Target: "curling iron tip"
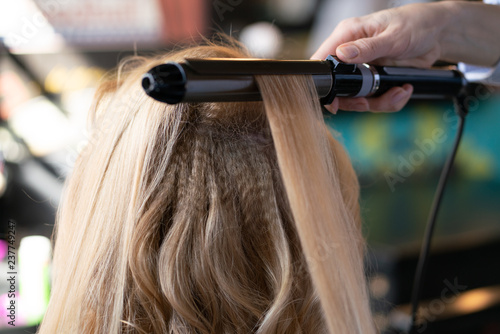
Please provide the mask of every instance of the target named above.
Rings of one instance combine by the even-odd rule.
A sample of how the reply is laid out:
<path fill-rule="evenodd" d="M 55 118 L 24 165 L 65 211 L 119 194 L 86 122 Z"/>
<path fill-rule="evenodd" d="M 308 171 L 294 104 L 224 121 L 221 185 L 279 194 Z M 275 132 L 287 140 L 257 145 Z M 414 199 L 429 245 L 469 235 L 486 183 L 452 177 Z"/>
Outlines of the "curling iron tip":
<path fill-rule="evenodd" d="M 149 93 L 153 91 L 155 87 L 155 80 L 153 76 L 149 73 L 145 73 L 142 79 L 142 86 L 146 93 Z"/>
<path fill-rule="evenodd" d="M 165 63 L 155 67 L 143 75 L 141 84 L 146 94 L 159 101 L 173 104 L 181 102 L 183 99 L 185 92 L 186 77 L 183 69 L 181 65 L 176 63 Z"/>

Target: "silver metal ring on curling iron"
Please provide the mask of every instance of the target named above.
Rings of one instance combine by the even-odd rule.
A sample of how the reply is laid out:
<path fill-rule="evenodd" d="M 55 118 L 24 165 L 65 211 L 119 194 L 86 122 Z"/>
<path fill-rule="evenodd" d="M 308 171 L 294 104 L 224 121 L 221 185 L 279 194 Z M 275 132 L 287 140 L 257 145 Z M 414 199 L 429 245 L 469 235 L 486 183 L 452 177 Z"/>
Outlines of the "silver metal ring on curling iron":
<path fill-rule="evenodd" d="M 373 82 L 372 87 L 370 93 L 366 96 L 370 96 L 376 93 L 380 87 L 380 75 L 375 67 L 368 64 L 362 64 L 364 65 L 371 71 L 374 79 L 373 78 Z"/>

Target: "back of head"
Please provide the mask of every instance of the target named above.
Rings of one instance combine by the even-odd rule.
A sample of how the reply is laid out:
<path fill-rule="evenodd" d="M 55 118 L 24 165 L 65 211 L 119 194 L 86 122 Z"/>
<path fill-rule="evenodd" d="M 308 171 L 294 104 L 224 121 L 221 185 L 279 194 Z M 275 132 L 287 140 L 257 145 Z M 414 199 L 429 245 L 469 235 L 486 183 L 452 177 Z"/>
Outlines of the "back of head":
<path fill-rule="evenodd" d="M 294 332 L 317 333 L 348 328 L 352 332 L 372 327 L 366 316 L 367 301 L 362 270 L 362 241 L 358 226 L 357 183 L 348 159 L 337 142 L 318 124 L 321 139 L 326 138 L 327 154 L 337 157 L 324 171 L 332 191 L 331 198 L 312 204 L 320 209 L 334 202 L 340 213 L 332 218 L 341 226 L 333 248 L 327 249 L 326 262 L 318 262 L 308 240 L 315 236 L 304 234 L 299 224 L 308 224 L 301 216 L 316 208 L 292 210 L 300 201 L 291 190 L 295 181 L 292 174 L 283 173 L 287 165 L 295 166 L 298 157 L 275 141 L 292 130 L 277 128 L 268 110 L 281 109 L 270 106 L 265 96 L 277 96 L 272 85 L 287 84 L 291 93 L 313 86 L 305 79 L 258 78 L 265 103 L 211 103 L 168 105 L 155 101 L 144 94 L 140 85 L 140 77 L 151 67 L 166 61 L 181 61 L 186 57 L 242 57 L 247 56 L 235 47 L 201 46 L 173 54 L 152 58 L 137 58 L 124 66 L 116 78 L 99 89 L 91 118 L 92 136 L 86 148 L 82 151 L 66 186 L 65 197 L 57 217 L 52 296 L 50 304 L 39 333 L 259 333 Z M 358 276 L 346 289 L 361 289 L 360 293 L 341 293 L 342 298 L 349 306 L 341 305 L 331 314 L 323 299 L 319 302 L 322 286 L 316 277 L 326 274 L 313 268 L 316 266 L 344 266 L 349 275 L 333 276 L 334 289 L 342 290 L 343 280 Z M 285 109 L 297 109 L 296 101 L 288 95 L 280 99 Z M 352 307 L 362 307 L 363 315 L 351 314 Z M 306 108 L 312 109 L 320 107 L 307 101 Z M 350 248 L 339 252 L 337 245 Z M 302 174 L 304 183 L 312 177 Z M 307 93 L 305 98 L 310 100 L 314 94 Z M 347 302 L 351 297 L 359 300 Z"/>

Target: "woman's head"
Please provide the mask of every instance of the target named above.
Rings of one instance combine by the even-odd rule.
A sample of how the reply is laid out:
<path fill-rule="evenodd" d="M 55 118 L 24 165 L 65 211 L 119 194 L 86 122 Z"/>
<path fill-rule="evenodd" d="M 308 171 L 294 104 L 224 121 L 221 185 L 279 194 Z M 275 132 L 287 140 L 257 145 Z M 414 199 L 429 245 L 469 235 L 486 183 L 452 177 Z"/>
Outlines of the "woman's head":
<path fill-rule="evenodd" d="M 91 116 L 92 135 L 87 146 L 82 152 L 68 181 L 64 201 L 58 213 L 52 299 L 40 333 L 68 332 L 95 333 L 224 333 L 326 332 L 326 323 L 311 277 L 311 253 L 304 253 L 290 201 L 287 182 L 283 182 L 283 160 L 278 159 L 282 148 L 274 142 L 280 135 L 266 113 L 271 107 L 262 103 L 208 103 L 167 105 L 146 97 L 140 85 L 140 78 L 148 69 L 166 61 L 181 61 L 185 58 L 224 57 L 243 57 L 247 55 L 235 47 L 201 46 L 173 54 L 152 58 L 137 58 L 125 64 L 117 76 L 98 90 Z M 327 150 L 339 157 L 329 176 L 341 196 L 333 198 L 352 226 L 358 216 L 356 179 L 348 160 L 336 141 L 330 137 Z M 359 225 L 346 229 L 355 234 L 351 246 L 360 254 Z M 260 78 L 261 92 L 267 84 L 281 83 L 271 78 Z M 292 91 L 301 85 L 291 77 L 288 82 Z M 329 138 L 323 125 L 317 125 L 322 137 Z"/>

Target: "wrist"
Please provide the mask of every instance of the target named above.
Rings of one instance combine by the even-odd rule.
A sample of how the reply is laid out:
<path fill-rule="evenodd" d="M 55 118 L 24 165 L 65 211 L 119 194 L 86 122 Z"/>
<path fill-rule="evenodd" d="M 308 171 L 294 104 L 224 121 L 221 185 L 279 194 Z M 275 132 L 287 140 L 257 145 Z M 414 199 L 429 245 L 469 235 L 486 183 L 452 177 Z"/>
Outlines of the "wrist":
<path fill-rule="evenodd" d="M 441 29 L 438 40 L 441 49 L 440 60 L 443 60 L 453 62 L 458 62 L 457 56 L 460 52 L 460 50 L 456 50 L 464 43 L 461 40 L 464 34 L 460 22 L 462 22 L 464 14 L 463 3 L 459 1 L 443 1 L 438 4 L 441 8 L 440 15 L 444 18 L 441 22 Z"/>
<path fill-rule="evenodd" d="M 497 63 L 500 57 L 500 45 L 498 37 L 500 33 L 499 25 L 497 24 L 500 13 L 500 6 L 486 5 L 480 2 L 475 3 L 463 1 L 444 1 L 439 3 L 449 15 L 444 15 L 444 25 L 440 35 L 439 41 L 441 49 L 441 59 L 453 62 L 463 62 L 477 65 L 488 66 L 492 66 Z"/>

